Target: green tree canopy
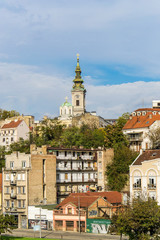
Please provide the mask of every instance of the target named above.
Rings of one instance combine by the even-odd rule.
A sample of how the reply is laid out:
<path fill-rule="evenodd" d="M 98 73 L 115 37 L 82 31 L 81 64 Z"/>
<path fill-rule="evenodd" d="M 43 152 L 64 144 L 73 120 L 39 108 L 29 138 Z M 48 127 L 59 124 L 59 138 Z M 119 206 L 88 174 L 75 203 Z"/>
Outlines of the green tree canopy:
<path fill-rule="evenodd" d="M 0 109 L 0 120 L 6 120 L 4 119 L 16 116 L 19 116 L 20 115 L 19 112 L 18 112 L 14 110 L 9 111 Z"/>
<path fill-rule="evenodd" d="M 0 215 L 0 237 L 1 235 L 1 234 L 7 232 L 11 232 L 12 229 L 14 229 L 15 220 L 13 215 L 7 215 L 3 216 L 5 215 Z"/>
<path fill-rule="evenodd" d="M 137 156 L 138 154 L 130 149 L 122 143 L 120 143 L 114 146 L 114 157 L 112 162 L 111 163 L 107 165 L 106 172 L 108 186 L 109 190 L 120 191 L 123 189 L 127 182 L 128 178 L 129 170 L 129 166 L 134 160 Z"/>
<path fill-rule="evenodd" d="M 119 233 L 128 235 L 130 240 L 143 240 L 152 239 L 149 237 L 157 233 L 160 228 L 160 207 L 158 206 L 156 201 L 149 198 L 148 200 L 139 198 L 137 199 L 133 199 L 133 201 L 131 205 L 126 206 L 124 210 L 115 218 L 115 216 L 112 220 L 112 224 L 114 224 L 117 228 Z"/>

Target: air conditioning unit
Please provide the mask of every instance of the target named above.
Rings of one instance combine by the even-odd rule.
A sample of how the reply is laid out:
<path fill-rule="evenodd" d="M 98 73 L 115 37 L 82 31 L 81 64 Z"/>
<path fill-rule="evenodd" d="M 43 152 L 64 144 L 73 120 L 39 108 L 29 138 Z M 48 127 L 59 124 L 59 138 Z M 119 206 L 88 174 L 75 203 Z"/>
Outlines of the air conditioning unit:
<path fill-rule="evenodd" d="M 6 207 L 6 210 L 8 210 L 8 207 Z"/>

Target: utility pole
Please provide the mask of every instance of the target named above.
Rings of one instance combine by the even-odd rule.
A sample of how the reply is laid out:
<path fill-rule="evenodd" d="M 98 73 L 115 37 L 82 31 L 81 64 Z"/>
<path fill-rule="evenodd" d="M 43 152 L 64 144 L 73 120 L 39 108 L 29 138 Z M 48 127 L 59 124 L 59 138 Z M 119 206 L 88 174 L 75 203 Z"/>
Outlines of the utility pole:
<path fill-rule="evenodd" d="M 80 199 L 78 195 L 78 208 L 79 220 L 79 234 L 81 232 L 80 225 Z"/>
<path fill-rule="evenodd" d="M 40 207 L 40 239 L 41 237 L 41 205 Z"/>

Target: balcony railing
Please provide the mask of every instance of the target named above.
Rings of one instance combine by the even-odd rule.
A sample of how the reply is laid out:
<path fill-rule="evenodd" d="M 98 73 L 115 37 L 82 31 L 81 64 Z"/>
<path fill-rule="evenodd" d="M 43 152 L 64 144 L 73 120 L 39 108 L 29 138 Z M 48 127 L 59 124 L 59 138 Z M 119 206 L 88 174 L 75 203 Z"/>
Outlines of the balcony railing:
<path fill-rule="evenodd" d="M 11 193 L 11 197 L 12 199 L 16 199 L 17 197 L 15 193 Z"/>
<path fill-rule="evenodd" d="M 140 136 L 137 136 L 133 137 L 128 137 L 128 139 L 130 142 L 135 141 L 143 141 L 143 138 Z"/>
<path fill-rule="evenodd" d="M 80 216 L 78 215 L 83 216 L 87 215 L 86 214 L 86 212 L 85 211 L 81 211 L 81 209 L 79 214 L 79 211 L 76 211 L 76 212 L 72 214 L 73 213 L 67 213 L 69 212 L 65 213 L 65 211 L 61 210 L 54 210 L 54 215 L 59 215 L 72 216 Z"/>
<path fill-rule="evenodd" d="M 156 189 L 156 184 L 148 184 L 148 189 Z"/>
<path fill-rule="evenodd" d="M 133 189 L 141 189 L 141 184 L 134 183 L 133 185 Z"/>
<path fill-rule="evenodd" d="M 16 185 L 16 180 L 11 180 L 10 184 L 12 185 Z"/>

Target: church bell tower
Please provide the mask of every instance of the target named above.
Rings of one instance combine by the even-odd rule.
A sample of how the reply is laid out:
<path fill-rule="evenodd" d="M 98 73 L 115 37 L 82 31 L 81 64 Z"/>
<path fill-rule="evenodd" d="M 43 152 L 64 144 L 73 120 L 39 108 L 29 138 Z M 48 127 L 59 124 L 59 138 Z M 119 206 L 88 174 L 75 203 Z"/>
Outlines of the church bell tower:
<path fill-rule="evenodd" d="M 71 91 L 72 93 L 72 100 L 73 112 L 73 116 L 77 116 L 85 113 L 85 101 L 86 89 L 84 88 L 83 81 L 81 77 L 81 69 L 79 63 L 79 54 L 77 54 L 77 64 L 75 72 L 76 74 L 75 79 L 73 81 L 74 83 Z"/>

